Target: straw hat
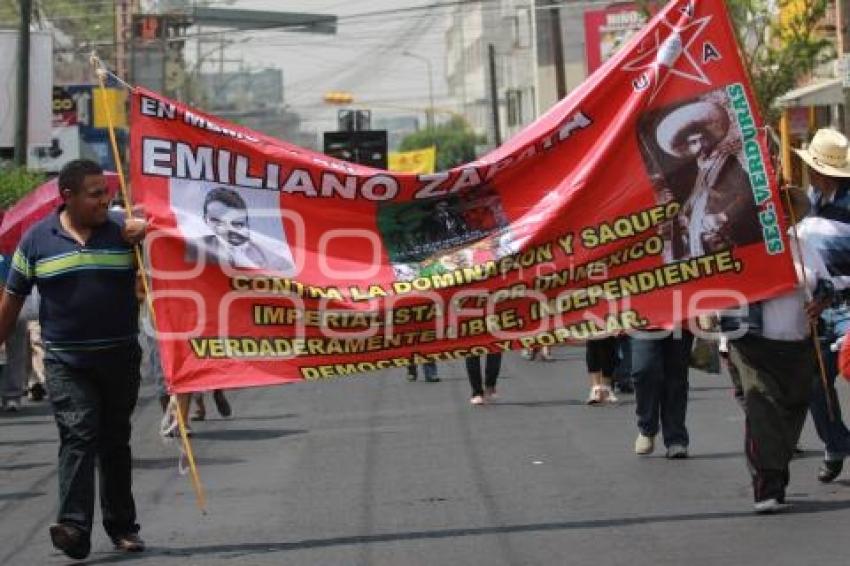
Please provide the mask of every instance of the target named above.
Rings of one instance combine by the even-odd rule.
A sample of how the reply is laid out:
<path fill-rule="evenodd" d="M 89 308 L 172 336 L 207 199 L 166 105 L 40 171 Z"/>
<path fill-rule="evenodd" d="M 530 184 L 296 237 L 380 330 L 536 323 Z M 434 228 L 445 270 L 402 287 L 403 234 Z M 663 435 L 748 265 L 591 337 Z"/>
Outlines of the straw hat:
<path fill-rule="evenodd" d="M 850 163 L 848 159 L 848 140 L 843 134 L 835 130 L 823 128 L 816 132 L 807 148 L 794 150 L 809 167 L 826 176 L 835 177 L 850 178 Z"/>
<path fill-rule="evenodd" d="M 679 107 L 671 112 L 660 121 L 656 131 L 656 139 L 659 145 L 666 153 L 679 157 L 685 157 L 684 147 L 687 137 L 695 132 L 705 132 L 713 137 L 713 142 L 718 143 L 725 138 L 728 132 L 730 123 L 728 114 L 723 107 L 716 103 L 700 101 Z"/>

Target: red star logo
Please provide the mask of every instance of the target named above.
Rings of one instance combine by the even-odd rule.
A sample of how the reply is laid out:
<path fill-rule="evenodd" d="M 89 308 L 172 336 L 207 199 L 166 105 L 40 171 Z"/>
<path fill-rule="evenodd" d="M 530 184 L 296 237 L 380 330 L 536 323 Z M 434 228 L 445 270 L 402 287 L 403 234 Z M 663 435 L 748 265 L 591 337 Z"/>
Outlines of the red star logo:
<path fill-rule="evenodd" d="M 650 99 L 654 98 L 657 93 L 672 75 L 704 84 L 712 84 L 696 59 L 690 52 L 690 47 L 710 23 L 712 16 L 706 16 L 678 27 L 665 19 L 661 23 L 669 29 L 669 33 L 662 41 L 660 28 L 655 30 L 653 37 L 645 39 L 638 47 L 638 55 L 622 67 L 623 71 L 642 72 L 633 83 L 636 89 L 644 90 L 652 86 L 653 90 Z"/>

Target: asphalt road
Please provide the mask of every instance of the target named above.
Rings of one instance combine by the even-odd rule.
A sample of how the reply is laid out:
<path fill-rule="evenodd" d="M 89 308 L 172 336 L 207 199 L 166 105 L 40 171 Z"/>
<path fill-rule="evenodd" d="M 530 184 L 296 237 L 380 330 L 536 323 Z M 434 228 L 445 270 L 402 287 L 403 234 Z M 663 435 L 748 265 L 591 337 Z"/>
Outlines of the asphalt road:
<path fill-rule="evenodd" d="M 196 426 L 195 447 L 208 500 L 208 514 L 199 514 L 188 479 L 177 474 L 175 446 L 164 445 L 157 435 L 159 409 L 150 384 L 145 384 L 135 419 L 134 441 L 136 498 L 148 552 L 130 557 L 114 552 L 97 519 L 89 564 L 132 563 L 159 565 L 527 565 L 798 565 L 850 563 L 844 543 L 850 518 L 850 472 L 831 485 L 820 485 L 815 478 L 821 447 L 808 423 L 802 440 L 806 453 L 792 464 L 791 511 L 771 517 L 754 516 L 742 449 L 743 416 L 730 395 L 727 378 L 693 373 L 689 417 L 692 458 L 668 462 L 661 453 L 641 459 L 631 452 L 635 435 L 633 397 L 625 396 L 617 407 L 584 406 L 587 387 L 581 348 L 560 348 L 553 363 L 527 362 L 514 355 L 506 357 L 497 405 L 470 407 L 465 376 L 459 363 L 440 365 L 441 383 L 407 382 L 402 374 L 388 372 L 333 381 L 235 392 L 232 397 L 235 414 L 229 421 L 213 418 Z M 46 531 L 56 512 L 56 429 L 46 404 L 28 405 L 17 415 L 0 414 L 0 564 L 61 564 L 69 562 L 51 547 Z M 216 414 L 210 399 L 207 413 Z M 840 388 L 847 402 L 848 386 Z"/>

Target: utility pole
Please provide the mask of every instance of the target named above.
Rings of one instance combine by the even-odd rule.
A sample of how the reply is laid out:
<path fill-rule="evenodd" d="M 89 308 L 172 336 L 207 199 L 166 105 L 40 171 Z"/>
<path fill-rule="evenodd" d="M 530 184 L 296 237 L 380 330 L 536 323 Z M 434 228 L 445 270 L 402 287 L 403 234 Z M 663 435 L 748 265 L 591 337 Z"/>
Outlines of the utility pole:
<path fill-rule="evenodd" d="M 501 137 L 498 94 L 497 84 L 496 67 L 495 46 L 492 44 L 488 44 L 488 51 L 490 83 L 490 93 L 492 112 L 493 125 L 494 145 L 496 147 L 500 146 L 502 142 Z"/>
<path fill-rule="evenodd" d="M 20 0 L 20 16 L 19 39 L 17 85 L 17 108 L 14 163 L 19 166 L 25 166 L 27 161 L 28 133 L 29 122 L 28 118 L 29 108 L 30 45 L 30 26 L 32 7 L 32 0 Z"/>
<path fill-rule="evenodd" d="M 428 58 L 412 53 L 406 49 L 401 55 L 419 60 L 425 63 L 426 65 L 428 76 L 428 84 L 429 106 L 428 112 L 426 114 L 427 120 L 426 120 L 428 129 L 433 130 L 435 126 L 435 111 L 433 87 L 433 70 L 431 61 Z"/>
<path fill-rule="evenodd" d="M 835 13 L 836 28 L 837 50 L 841 58 L 842 87 L 843 87 L 844 102 L 842 110 L 843 120 L 843 129 L 845 134 L 850 134 L 850 37 L 847 36 L 850 31 L 850 6 L 848 0 L 835 0 Z"/>
<path fill-rule="evenodd" d="M 561 100 L 567 95 L 564 61 L 564 53 L 561 22 L 560 9 L 557 3 L 558 0 L 550 0 L 550 18 L 552 41 L 553 59 L 555 70 L 557 99 Z"/>

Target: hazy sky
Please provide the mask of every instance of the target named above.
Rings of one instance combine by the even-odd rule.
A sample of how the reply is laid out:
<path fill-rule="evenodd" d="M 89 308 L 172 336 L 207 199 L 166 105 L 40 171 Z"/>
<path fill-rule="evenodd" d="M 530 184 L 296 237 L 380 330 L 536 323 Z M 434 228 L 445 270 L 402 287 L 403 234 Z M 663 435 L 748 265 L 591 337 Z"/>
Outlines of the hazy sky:
<path fill-rule="evenodd" d="M 306 128 L 321 128 L 335 119 L 337 108 L 322 102 L 323 93 L 335 90 L 351 92 L 358 104 L 372 109 L 374 115 L 422 113 L 428 102 L 427 63 L 401 54 L 406 50 L 430 59 L 433 69 L 435 98 L 438 107 L 447 88 L 444 78 L 444 36 L 448 21 L 449 9 L 418 10 L 412 13 L 380 13 L 388 11 L 431 4 L 435 0 L 238 0 L 232 5 L 239 8 L 335 14 L 339 17 L 337 35 L 321 35 L 275 31 L 254 31 L 228 34 L 236 43 L 227 49 L 227 57 L 233 59 L 244 58 L 245 63 L 253 68 L 278 67 L 283 69 L 285 102 L 303 116 Z"/>

